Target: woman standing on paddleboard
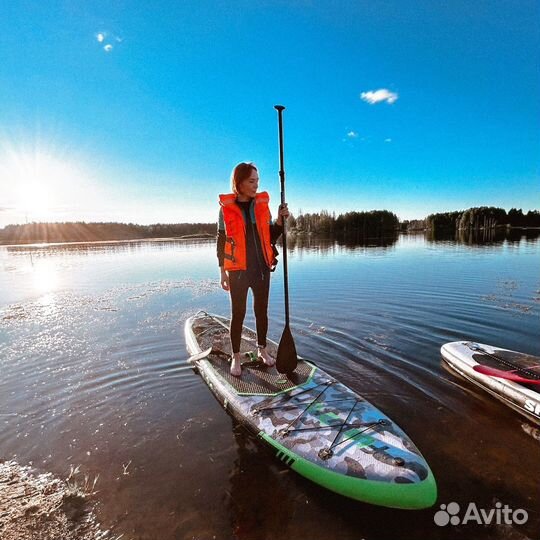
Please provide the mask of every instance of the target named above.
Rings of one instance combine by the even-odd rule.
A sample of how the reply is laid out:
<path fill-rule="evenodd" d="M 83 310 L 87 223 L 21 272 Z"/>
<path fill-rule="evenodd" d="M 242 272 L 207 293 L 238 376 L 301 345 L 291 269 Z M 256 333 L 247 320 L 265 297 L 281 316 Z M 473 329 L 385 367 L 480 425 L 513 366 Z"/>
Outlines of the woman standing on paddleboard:
<path fill-rule="evenodd" d="M 233 170 L 231 176 L 232 193 L 219 196 L 220 209 L 218 225 L 217 246 L 217 255 L 221 272 L 221 285 L 223 289 L 230 292 L 232 312 L 230 330 L 231 345 L 233 354 L 230 371 L 233 376 L 241 376 L 241 357 L 240 350 L 241 336 L 246 309 L 248 289 L 252 290 L 257 333 L 257 346 L 258 356 L 267 366 L 273 366 L 275 361 L 266 350 L 266 340 L 268 325 L 267 313 L 270 281 L 270 272 L 274 269 L 276 264 L 274 244 L 283 232 L 283 218 L 290 216 L 286 205 L 280 206 L 276 222 L 272 223 L 269 205 L 269 196 L 267 192 L 257 193 L 259 178 L 258 171 L 254 163 L 240 163 Z"/>

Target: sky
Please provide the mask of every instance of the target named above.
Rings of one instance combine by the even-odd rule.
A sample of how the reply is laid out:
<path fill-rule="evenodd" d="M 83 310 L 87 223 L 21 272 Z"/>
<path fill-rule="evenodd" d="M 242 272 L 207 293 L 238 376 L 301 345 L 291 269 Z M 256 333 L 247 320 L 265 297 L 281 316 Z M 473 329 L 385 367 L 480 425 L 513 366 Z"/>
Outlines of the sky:
<path fill-rule="evenodd" d="M 421 219 L 429 214 L 481 206 L 540 209 L 540 4 L 535 0 L 513 0 L 277 1 L 242 0 L 212 1 L 32 1 L 2 2 L 0 29 L 0 226 L 29 221 L 115 221 L 143 224 L 216 221 L 219 193 L 230 192 L 230 171 L 240 161 L 254 161 L 259 168 L 260 189 L 270 192 L 274 215 L 280 198 L 276 103 L 284 105 L 286 196 L 291 212 L 339 212 L 387 209 L 404 219 Z"/>

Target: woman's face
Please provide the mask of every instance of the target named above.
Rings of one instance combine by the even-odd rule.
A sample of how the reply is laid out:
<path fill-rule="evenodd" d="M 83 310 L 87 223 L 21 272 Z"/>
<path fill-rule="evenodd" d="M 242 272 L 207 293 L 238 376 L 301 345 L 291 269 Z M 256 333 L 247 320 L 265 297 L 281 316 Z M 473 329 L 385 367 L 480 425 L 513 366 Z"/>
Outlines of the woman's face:
<path fill-rule="evenodd" d="M 249 177 L 241 182 L 238 186 L 239 195 L 240 194 L 247 197 L 254 198 L 257 192 L 259 179 L 258 173 L 256 170 L 252 169 Z"/>

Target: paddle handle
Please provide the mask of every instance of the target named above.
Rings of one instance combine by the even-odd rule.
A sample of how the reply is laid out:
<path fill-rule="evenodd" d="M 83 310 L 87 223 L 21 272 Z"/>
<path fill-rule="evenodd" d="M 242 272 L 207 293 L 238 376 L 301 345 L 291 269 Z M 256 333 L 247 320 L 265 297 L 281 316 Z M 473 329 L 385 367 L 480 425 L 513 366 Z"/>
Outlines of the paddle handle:
<path fill-rule="evenodd" d="M 281 195 L 281 205 L 285 205 L 285 176 L 284 159 L 283 126 L 283 111 L 285 107 L 281 105 L 275 105 L 274 107 L 278 112 L 279 151 L 279 159 L 280 167 L 279 171 Z M 284 285 L 285 305 L 285 325 L 289 326 L 289 304 L 288 281 L 287 241 L 286 220 L 282 218 L 283 228 L 282 238 L 283 248 Z"/>

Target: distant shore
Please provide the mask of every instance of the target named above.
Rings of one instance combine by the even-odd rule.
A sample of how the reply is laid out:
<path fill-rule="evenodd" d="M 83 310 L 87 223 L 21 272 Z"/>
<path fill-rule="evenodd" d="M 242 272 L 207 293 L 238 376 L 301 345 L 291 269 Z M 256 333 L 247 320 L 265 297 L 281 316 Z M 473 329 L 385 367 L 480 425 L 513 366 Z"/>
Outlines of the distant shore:
<path fill-rule="evenodd" d="M 141 225 L 130 223 L 84 222 L 70 222 L 56 223 L 33 222 L 24 224 L 9 225 L 0 230 L 0 244 L 4 245 L 35 244 L 104 242 L 111 241 L 139 241 L 161 239 L 187 239 L 216 237 L 216 223 L 188 223 Z"/>
<path fill-rule="evenodd" d="M 464 210 L 432 214 L 423 219 L 407 220 L 400 221 L 397 215 L 387 210 L 352 211 L 337 215 L 324 209 L 317 213 L 299 213 L 296 217 L 291 214 L 287 220 L 287 231 L 294 235 L 308 235 L 335 236 L 340 235 L 345 238 L 355 238 L 381 237 L 388 235 L 395 235 L 399 232 L 428 231 L 447 234 L 466 232 L 492 231 L 505 229 L 526 230 L 540 230 L 540 211 L 534 210 L 526 212 L 513 208 L 507 212 L 505 209 L 493 207 L 475 207 Z M 6 225 L 0 232 L 0 245 L 71 244 L 95 242 L 120 242 L 162 241 L 216 238 L 216 223 L 183 223 L 140 225 L 133 223 L 103 222 L 31 222 L 33 223 Z"/>
<path fill-rule="evenodd" d="M 162 237 L 119 239 L 105 239 L 78 241 L 50 242 L 4 242 L 0 241 L 0 247 L 24 247 L 28 248 L 32 247 L 49 246 L 70 246 L 94 244 L 140 243 L 145 242 L 167 242 L 183 240 L 211 240 L 215 239 L 215 235 L 204 233 L 190 235 L 167 237 Z M 302 237 L 306 235 L 314 237 L 325 237 L 329 235 L 316 232 L 310 232 L 293 230 L 288 232 L 294 236 Z M 502 230 L 540 231 L 540 227 L 514 227 L 504 225 L 497 228 Z M 395 234 L 424 234 L 430 232 L 429 229 L 411 229 L 407 230 L 396 230 Z"/>

